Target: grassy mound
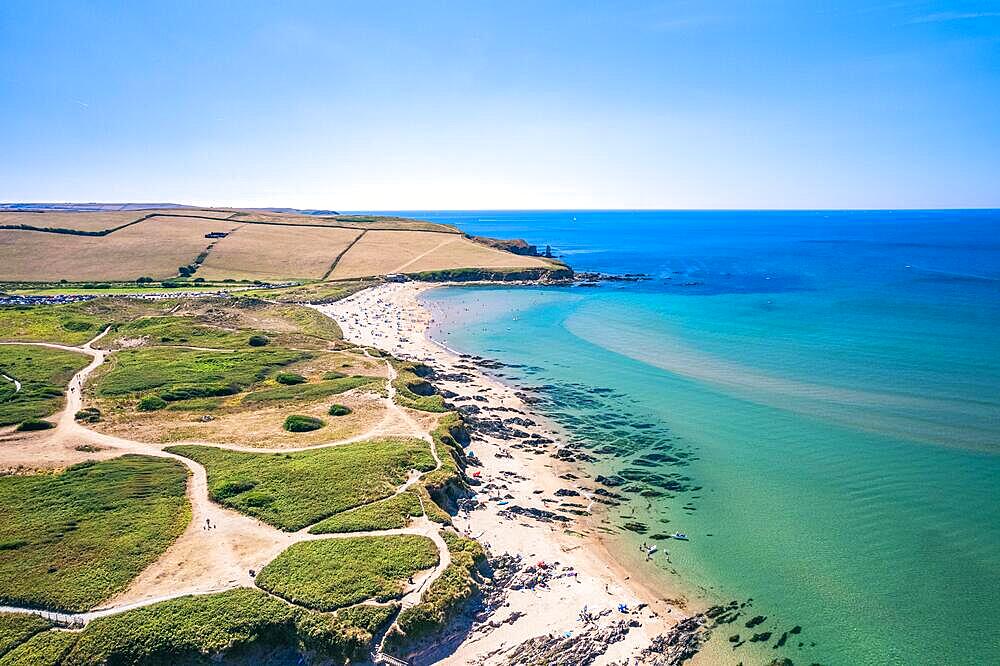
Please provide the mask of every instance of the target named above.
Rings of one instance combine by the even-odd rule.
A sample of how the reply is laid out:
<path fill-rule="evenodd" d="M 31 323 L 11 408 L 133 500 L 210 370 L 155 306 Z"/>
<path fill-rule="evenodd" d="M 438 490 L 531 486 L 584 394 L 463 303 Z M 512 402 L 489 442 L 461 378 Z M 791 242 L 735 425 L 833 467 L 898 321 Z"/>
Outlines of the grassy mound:
<path fill-rule="evenodd" d="M 34 635 L 50 628 L 51 624 L 46 620 L 36 615 L 20 614 L 0 614 L 0 656 L 5 654 Z"/>
<path fill-rule="evenodd" d="M 421 597 L 421 603 L 404 610 L 397 619 L 398 625 L 405 636 L 394 635 L 393 641 L 398 643 L 413 640 L 437 631 L 478 591 L 477 568 L 485 559 L 485 554 L 480 544 L 474 540 L 461 536 L 451 530 L 441 532 L 448 546 L 452 561 L 439 578 L 430 585 Z"/>
<path fill-rule="evenodd" d="M 371 531 L 404 528 L 408 523 L 410 517 L 417 517 L 423 514 L 419 498 L 414 492 L 408 491 L 393 496 L 387 499 L 334 515 L 316 524 L 310 529 L 310 533 L 317 534 Z"/>
<path fill-rule="evenodd" d="M 341 610 L 335 614 L 309 611 L 289 605 L 260 591 L 243 588 L 217 594 L 183 597 L 96 620 L 88 625 L 63 661 L 62 666 L 126 665 L 165 666 L 222 663 L 232 664 L 301 663 L 296 653 L 309 655 L 309 663 L 345 664 L 364 662 L 374 634 L 399 607 L 393 604 L 383 606 L 363 605 Z"/>
<path fill-rule="evenodd" d="M 168 316 L 150 316 L 138 318 L 116 326 L 106 340 L 102 340 L 102 345 L 115 346 L 121 341 L 127 339 L 133 340 L 145 338 L 148 345 L 187 346 L 214 348 L 244 348 L 250 344 L 249 339 L 265 336 L 256 333 L 249 338 L 247 336 L 248 331 L 235 331 L 200 323 L 193 317 L 172 315 Z"/>
<path fill-rule="evenodd" d="M 125 588 L 129 582 L 154 560 L 182 533 L 191 517 L 185 494 L 187 474 L 183 465 L 173 460 L 128 454 L 112 460 L 75 465 L 59 474 L 0 477 L 0 562 L 0 604 L 23 605 L 82 612 Z"/>
<path fill-rule="evenodd" d="M 438 551 L 432 540 L 422 536 L 410 535 L 395 535 L 300 542 L 290 547 L 264 568 L 256 578 L 257 585 L 263 589 L 301 605 L 320 610 L 329 611 L 370 599 L 382 601 L 400 597 L 409 577 L 438 564 Z"/>
<path fill-rule="evenodd" d="M 77 411 L 74 417 L 75 420 L 83 423 L 98 423 L 101 419 L 101 412 L 98 408 L 88 407 Z"/>
<path fill-rule="evenodd" d="M 212 352 L 173 348 L 148 348 L 120 351 L 114 355 L 111 367 L 98 378 L 95 385 L 99 396 L 113 397 L 161 389 L 168 390 L 172 387 L 213 386 L 233 386 L 244 388 L 267 377 L 275 369 L 307 357 L 309 353 L 278 349 L 264 349 L 227 352 Z"/>
<path fill-rule="evenodd" d="M 305 383 L 307 381 L 306 377 L 296 373 L 290 372 L 278 372 L 275 377 L 276 382 L 283 385 L 296 385 Z"/>
<path fill-rule="evenodd" d="M 157 411 L 167 407 L 167 402 L 157 395 L 149 395 L 142 398 L 137 405 L 137 409 L 140 411 Z"/>
<path fill-rule="evenodd" d="M 338 404 L 334 404 L 329 407 L 328 414 L 332 416 L 345 416 L 351 413 L 352 410 L 344 405 Z"/>
<path fill-rule="evenodd" d="M 322 428 L 325 424 L 324 420 L 314 417 L 294 414 L 286 417 L 283 425 L 284 429 L 290 432 L 310 432 Z"/>
<path fill-rule="evenodd" d="M 72 376 L 89 363 L 89 358 L 84 354 L 36 346 L 22 345 L 0 345 L 0 373 L 20 382 L 21 390 L 17 390 L 14 382 L 0 377 L 0 427 L 47 416 L 57 411 L 62 407 L 65 388 Z"/>
<path fill-rule="evenodd" d="M 42 419 L 30 418 L 20 423 L 16 429 L 19 432 L 27 432 L 51 429 L 55 427 L 54 423 Z"/>
<path fill-rule="evenodd" d="M 242 403 L 247 404 L 275 401 L 309 401 L 342 393 L 378 381 L 378 377 L 360 376 L 352 376 L 339 379 L 303 384 L 256 390 L 244 397 Z"/>
<path fill-rule="evenodd" d="M 392 603 L 384 605 L 362 604 L 342 609 L 336 613 L 336 617 L 342 621 L 365 630 L 371 634 L 377 633 L 393 615 L 398 608 L 399 604 Z"/>
<path fill-rule="evenodd" d="M 91 666 L 95 664 L 141 664 L 210 663 L 210 655 L 237 650 L 261 641 L 273 643 L 293 642 L 297 610 L 258 591 L 247 589 L 237 589 L 219 594 L 184 597 L 96 620 L 89 624 L 63 662 L 64 666 Z"/>
<path fill-rule="evenodd" d="M 467 492 L 468 486 L 462 474 L 462 462 L 464 458 L 464 452 L 459 440 L 466 436 L 465 427 L 458 413 L 452 412 L 441 417 L 438 425 L 431 433 L 442 464 L 440 468 L 424 476 L 422 481 L 423 485 L 438 504 L 446 507 L 451 500 Z"/>
<path fill-rule="evenodd" d="M 409 469 L 426 471 L 434 468 L 435 464 L 427 443 L 418 439 L 404 438 L 385 438 L 308 451 L 275 454 L 235 452 L 212 447 L 185 445 L 171 447 L 167 450 L 190 458 L 204 465 L 208 473 L 209 491 L 213 500 L 286 530 L 297 530 L 337 513 L 390 496 L 406 480 Z"/>
<path fill-rule="evenodd" d="M 86 304 L 74 303 L 65 305 L 36 307 L 28 306 L 0 307 L 0 337 L 7 340 L 52 342 L 71 345 L 78 345 L 86 342 L 100 333 L 105 323 L 105 318 L 87 312 Z"/>
<path fill-rule="evenodd" d="M 69 652 L 73 645 L 77 641 L 78 635 L 70 632 L 50 630 L 36 634 L 7 653 L 0 660 L 0 666 L 60 666 L 63 662 L 64 656 Z"/>
<path fill-rule="evenodd" d="M 422 411 L 433 412 L 446 412 L 443 397 L 435 392 L 428 382 L 416 373 L 420 368 L 419 364 L 409 363 L 397 363 L 397 377 L 393 381 L 393 386 L 396 391 L 396 400 L 401 406 Z"/>

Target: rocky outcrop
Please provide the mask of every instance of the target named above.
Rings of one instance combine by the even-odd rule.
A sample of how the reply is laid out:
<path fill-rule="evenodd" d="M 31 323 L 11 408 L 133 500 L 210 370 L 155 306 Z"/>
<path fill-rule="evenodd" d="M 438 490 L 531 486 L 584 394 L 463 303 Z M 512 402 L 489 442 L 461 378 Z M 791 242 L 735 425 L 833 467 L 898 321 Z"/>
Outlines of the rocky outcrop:
<path fill-rule="evenodd" d="M 478 236 L 470 236 L 469 238 L 477 242 L 497 249 L 524 256 L 538 256 L 537 246 L 529 244 L 524 239 L 502 239 Z"/>
<path fill-rule="evenodd" d="M 624 639 L 630 628 L 630 623 L 624 619 L 607 626 L 593 626 L 578 634 L 567 636 L 545 635 L 529 639 L 504 655 L 507 664 L 546 664 L 550 666 L 584 666 L 592 663 L 607 651 L 609 646 Z"/>
<path fill-rule="evenodd" d="M 430 282 L 526 282 L 563 283 L 572 280 L 574 273 L 567 265 L 554 264 L 550 267 L 511 269 L 466 268 L 430 271 L 408 274 L 414 280 Z"/>
<path fill-rule="evenodd" d="M 649 647 L 642 651 L 638 663 L 648 666 L 678 666 L 694 656 L 700 649 L 709 635 L 704 615 L 698 614 L 681 621 L 668 632 L 654 638 Z"/>

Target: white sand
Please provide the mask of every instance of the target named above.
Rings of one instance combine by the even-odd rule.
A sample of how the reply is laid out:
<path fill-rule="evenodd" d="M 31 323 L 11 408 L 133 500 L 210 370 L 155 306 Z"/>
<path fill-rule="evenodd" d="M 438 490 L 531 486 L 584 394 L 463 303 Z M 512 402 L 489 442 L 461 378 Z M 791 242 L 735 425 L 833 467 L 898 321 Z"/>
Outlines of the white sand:
<path fill-rule="evenodd" d="M 467 470 L 481 472 L 483 484 L 506 485 L 502 491 L 481 491 L 476 497 L 488 506 L 455 518 L 455 527 L 486 545 L 493 556 L 503 553 L 520 554 L 530 563 L 541 561 L 556 566 L 557 573 L 576 572 L 553 580 L 547 589 L 511 591 L 508 606 L 497 610 L 492 619 L 494 624 L 501 623 L 515 611 L 525 615 L 511 624 L 478 627 L 443 663 L 503 664 L 503 653 L 530 638 L 546 634 L 578 634 L 585 628 L 578 616 L 585 605 L 590 612 L 612 611 L 597 621 L 603 625 L 625 619 L 635 619 L 642 625 L 631 630 L 623 641 L 611 645 L 598 664 L 624 660 L 646 646 L 651 638 L 669 629 L 683 614 L 634 578 L 611 556 L 595 529 L 598 518 L 576 518 L 569 528 L 528 518 L 504 519 L 497 515 L 503 508 L 496 501 L 511 494 L 510 504 L 544 509 L 556 506 L 542 502 L 560 488 L 573 488 L 572 482 L 558 478 L 572 467 L 519 449 L 509 450 L 514 458 L 499 458 L 494 455 L 511 443 L 477 436 L 469 448 L 484 465 Z M 465 373 L 473 377 L 465 382 L 436 380 L 434 385 L 462 396 L 484 395 L 489 401 L 455 402 L 510 410 L 491 412 L 504 417 L 522 416 L 544 424 L 508 387 L 476 370 L 460 367 L 471 363 L 426 337 L 431 315 L 418 301 L 419 294 L 434 285 L 409 283 L 380 285 L 319 309 L 337 320 L 349 341 L 386 350 L 403 359 L 424 361 L 442 373 Z M 553 430 L 534 427 L 525 429 L 559 441 Z M 621 602 L 631 610 L 627 616 L 617 610 Z M 515 473 L 526 480 L 502 475 L 503 471 Z M 583 497 L 568 499 L 588 503 Z M 641 604 L 649 605 L 641 611 L 635 609 Z"/>

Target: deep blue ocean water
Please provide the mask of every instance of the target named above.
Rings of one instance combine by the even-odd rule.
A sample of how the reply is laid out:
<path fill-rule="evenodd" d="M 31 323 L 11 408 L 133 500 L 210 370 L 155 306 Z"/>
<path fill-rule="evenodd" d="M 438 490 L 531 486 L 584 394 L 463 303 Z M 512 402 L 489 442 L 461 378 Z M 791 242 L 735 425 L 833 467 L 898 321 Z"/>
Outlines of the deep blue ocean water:
<path fill-rule="evenodd" d="M 697 604 L 753 598 L 753 608 L 719 631 L 700 663 L 763 664 L 780 655 L 804 664 L 1000 664 L 1000 211 L 674 212 L 419 212 L 408 215 L 457 225 L 471 234 L 522 238 L 552 250 L 576 270 L 649 274 L 649 281 L 566 288 L 450 288 L 430 293 L 427 300 L 438 313 L 439 337 L 455 348 L 521 366 L 504 371 L 506 381 L 539 389 L 540 407 L 597 457 L 597 468 L 626 478 L 636 499 L 612 523 L 640 522 L 646 533 L 622 532 L 623 543 L 647 541 L 656 533 L 688 532 L 691 542 L 662 541 L 671 556 L 648 565 L 635 553 L 631 567 L 655 567 L 666 588 L 682 587 Z M 727 637 L 767 632 L 772 638 L 733 648 Z M 769 619 L 751 630 L 743 623 L 758 612 Z M 780 635 L 797 624 L 803 629 L 775 648 Z"/>

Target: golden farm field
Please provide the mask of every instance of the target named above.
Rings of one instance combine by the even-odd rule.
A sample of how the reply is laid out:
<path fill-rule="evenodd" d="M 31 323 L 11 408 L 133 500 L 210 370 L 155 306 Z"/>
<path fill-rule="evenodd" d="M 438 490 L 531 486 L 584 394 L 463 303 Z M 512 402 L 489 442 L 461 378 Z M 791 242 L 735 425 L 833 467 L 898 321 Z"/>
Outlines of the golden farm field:
<path fill-rule="evenodd" d="M 479 269 L 551 269 L 556 266 L 538 257 L 518 255 L 466 237 L 452 226 L 390 216 L 347 215 L 319 216 L 246 210 L 210 210 L 179 208 L 166 211 L 42 212 L 0 211 L 0 282 L 130 282 L 142 277 L 164 280 L 237 281 L 341 280 L 390 274 Z"/>
<path fill-rule="evenodd" d="M 196 274 L 207 279 L 271 279 L 275 278 L 322 279 L 334 261 L 361 232 L 352 229 L 304 227 L 272 224 L 246 224 L 227 237 L 219 240 Z"/>
<path fill-rule="evenodd" d="M 199 209 L 170 209 L 162 211 L 147 210 L 76 212 L 56 211 L 48 212 L 0 211 L 0 227 L 20 225 L 51 229 L 68 229 L 92 232 L 102 231 L 119 227 L 153 215 L 195 215 L 201 217 L 212 217 L 223 219 L 234 215 L 234 211 Z"/>
<path fill-rule="evenodd" d="M 548 266 L 543 260 L 533 257 L 520 256 L 481 245 L 465 238 L 461 235 L 429 232 L 383 231 L 369 231 L 343 256 L 331 275 L 332 279 L 338 279 L 449 268 L 464 268 L 495 267 L 514 268 L 529 267 L 534 268 Z"/>
<path fill-rule="evenodd" d="M 193 218 L 155 217 L 104 236 L 83 236 L 68 234 L 18 230 L 0 230 L 0 279 L 12 281 L 105 280 L 133 280 L 139 277 L 167 278 L 177 274 L 178 267 L 192 263 L 211 241 L 204 235 L 214 231 L 231 229 L 237 223 Z"/>

